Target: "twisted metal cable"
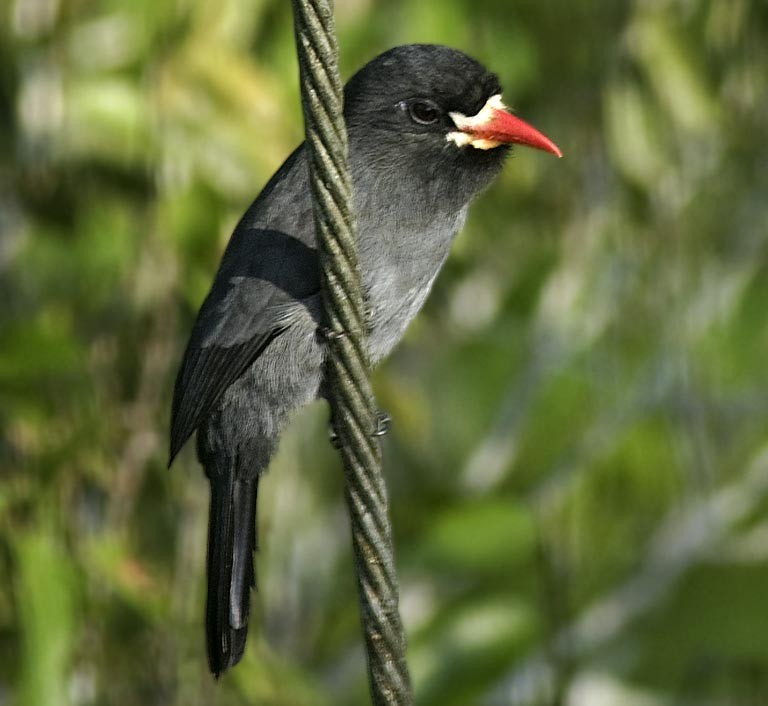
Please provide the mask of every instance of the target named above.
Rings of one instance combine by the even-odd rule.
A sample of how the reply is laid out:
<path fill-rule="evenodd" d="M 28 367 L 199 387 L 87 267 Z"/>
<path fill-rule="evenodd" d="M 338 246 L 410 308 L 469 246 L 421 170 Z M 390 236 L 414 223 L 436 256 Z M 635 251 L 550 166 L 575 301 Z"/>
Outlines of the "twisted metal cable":
<path fill-rule="evenodd" d="M 367 322 L 358 263 L 351 186 L 347 156 L 347 136 L 342 111 L 342 88 L 338 68 L 338 51 L 331 0 L 292 0 L 299 62 L 307 150 L 314 207 L 328 345 L 327 378 L 334 430 L 339 442 L 345 473 L 345 494 L 350 516 L 362 626 L 365 637 L 370 688 L 373 706 L 411 706 L 413 699 L 405 655 L 405 640 L 398 607 L 398 591 L 385 486 L 381 470 L 381 449 L 377 438 L 373 434 L 377 427 L 375 402 L 368 377 L 369 363 L 365 342 Z"/>

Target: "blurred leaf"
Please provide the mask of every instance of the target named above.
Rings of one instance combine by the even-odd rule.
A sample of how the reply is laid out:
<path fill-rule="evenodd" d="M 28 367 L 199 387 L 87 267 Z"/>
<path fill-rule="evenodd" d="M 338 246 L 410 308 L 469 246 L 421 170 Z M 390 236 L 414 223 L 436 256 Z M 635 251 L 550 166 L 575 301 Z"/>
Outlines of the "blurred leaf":
<path fill-rule="evenodd" d="M 631 43 L 648 74 L 659 100 L 681 127 L 698 135 L 711 135 L 719 118 L 719 107 L 716 100 L 706 85 L 700 64 L 696 64 L 682 37 L 673 31 L 669 19 L 660 14 L 637 21 L 631 29 Z"/>
<path fill-rule="evenodd" d="M 636 85 L 626 80 L 609 84 L 606 89 L 605 100 L 605 118 L 608 147 L 617 167 L 627 179 L 646 189 L 652 187 L 666 171 L 669 161 L 668 148 L 661 136 L 663 126 L 661 117 Z"/>
<path fill-rule="evenodd" d="M 140 88 L 133 81 L 115 78 L 95 78 L 95 79 L 71 81 L 66 90 L 66 139 L 64 146 L 68 152 L 81 157 L 95 157 L 120 164 L 142 166 L 147 147 L 151 145 L 150 117 Z"/>
<path fill-rule="evenodd" d="M 534 531 L 530 515 L 517 501 L 492 500 L 468 502 L 434 517 L 419 548 L 419 555 L 431 567 L 460 576 L 476 575 L 480 573 L 505 574 L 522 561 L 530 557 L 534 549 Z"/>
<path fill-rule="evenodd" d="M 66 554 L 51 535 L 40 532 L 19 537 L 16 546 L 16 558 L 19 568 L 16 583 L 16 595 L 23 632 L 23 672 L 22 685 L 23 703 L 33 706 L 57 706 L 70 703 L 69 692 L 70 667 L 75 643 L 75 625 L 74 578 L 71 564 Z"/>
<path fill-rule="evenodd" d="M 420 654 L 420 645 L 415 645 L 413 650 L 414 676 L 420 702 L 426 705 L 439 704 L 454 706 L 477 702 L 483 690 L 483 684 L 490 678 L 501 673 L 514 662 L 515 656 L 536 628 L 536 620 L 528 606 L 507 596 L 502 597 L 487 595 L 482 602 L 470 601 L 454 607 L 450 614 L 428 636 L 435 647 L 429 656 Z"/>
<path fill-rule="evenodd" d="M 54 376 L 65 376 L 76 368 L 82 354 L 67 323 L 60 320 L 52 311 L 50 315 L 42 314 L 36 322 L 25 323 L 6 328 L 3 332 L 5 343 L 0 352 L 0 378 L 7 392 L 14 388 L 18 390 L 30 389 L 26 386 L 42 383 Z"/>

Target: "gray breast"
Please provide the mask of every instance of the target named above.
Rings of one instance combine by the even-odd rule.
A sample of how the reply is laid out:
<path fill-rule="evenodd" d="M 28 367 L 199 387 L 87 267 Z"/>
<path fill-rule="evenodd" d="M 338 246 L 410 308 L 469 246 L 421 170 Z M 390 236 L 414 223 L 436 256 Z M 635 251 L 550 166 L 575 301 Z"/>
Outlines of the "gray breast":
<path fill-rule="evenodd" d="M 463 224 L 466 216 L 466 207 L 456 213 L 434 220 L 418 231 L 396 231 L 376 234 L 360 230 L 360 262 L 369 306 L 371 329 L 369 337 L 369 352 L 373 362 L 377 362 L 387 355 L 403 336 L 408 325 L 422 307 L 447 256 L 454 237 Z"/>

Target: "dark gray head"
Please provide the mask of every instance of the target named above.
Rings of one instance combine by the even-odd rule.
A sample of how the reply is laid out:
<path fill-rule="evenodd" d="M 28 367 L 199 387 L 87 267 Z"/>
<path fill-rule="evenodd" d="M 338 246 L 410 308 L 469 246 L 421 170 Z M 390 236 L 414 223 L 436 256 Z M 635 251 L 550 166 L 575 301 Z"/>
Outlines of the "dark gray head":
<path fill-rule="evenodd" d="M 468 199 L 497 174 L 512 143 L 521 143 L 559 155 L 560 151 L 549 139 L 510 113 L 503 105 L 498 77 L 466 54 L 444 46 L 419 44 L 396 47 L 375 58 L 353 76 L 345 87 L 345 112 L 353 161 L 361 159 L 390 173 L 400 171 L 403 177 L 420 176 L 429 181 L 438 180 L 448 190 L 455 189 L 458 182 L 464 184 Z"/>

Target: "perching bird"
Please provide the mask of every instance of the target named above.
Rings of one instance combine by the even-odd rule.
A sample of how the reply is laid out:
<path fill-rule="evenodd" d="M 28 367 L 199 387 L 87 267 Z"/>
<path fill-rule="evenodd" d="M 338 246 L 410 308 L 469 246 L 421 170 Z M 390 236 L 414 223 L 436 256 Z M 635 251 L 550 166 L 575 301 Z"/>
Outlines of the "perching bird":
<path fill-rule="evenodd" d="M 319 268 L 305 148 L 301 145 L 284 163 L 241 219 L 229 242 L 209 294 L 199 311 L 176 381 L 172 408 L 170 462 L 196 430 L 197 453 L 211 486 L 207 566 L 208 586 L 206 622 L 209 667 L 216 676 L 241 660 L 246 641 L 250 590 L 254 582 L 257 485 L 293 412 L 323 395 L 324 338 L 318 334 L 321 323 Z M 424 302 L 475 197 L 498 174 L 513 142 L 562 155 L 553 142 L 504 108 L 498 78 L 466 54 L 438 45 L 411 45 L 391 49 L 364 66 L 344 88 L 344 112 L 349 138 L 349 157 L 358 229 L 359 262 L 370 318 L 368 345 L 373 364 L 391 352 Z"/>

